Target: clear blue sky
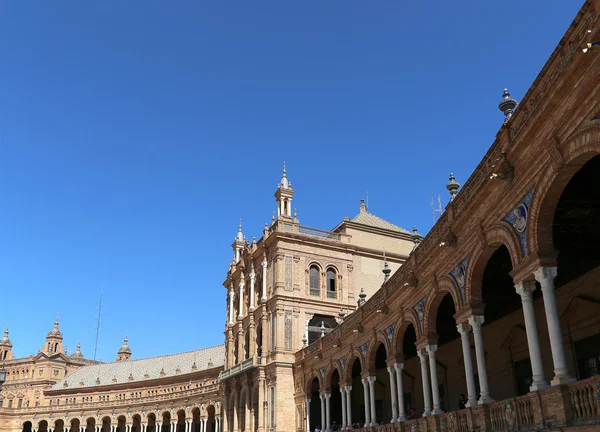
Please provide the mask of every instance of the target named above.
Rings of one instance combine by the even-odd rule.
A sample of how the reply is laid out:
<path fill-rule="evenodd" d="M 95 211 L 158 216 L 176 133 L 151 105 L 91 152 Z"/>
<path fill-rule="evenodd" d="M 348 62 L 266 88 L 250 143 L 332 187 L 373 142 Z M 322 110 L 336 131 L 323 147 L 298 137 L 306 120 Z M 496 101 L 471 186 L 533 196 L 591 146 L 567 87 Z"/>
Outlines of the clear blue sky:
<path fill-rule="evenodd" d="M 584 2 L 580 0 L 428 1 L 375 0 L 243 1 L 2 1 L 0 12 L 0 325 L 8 323 L 17 356 L 37 352 L 58 311 L 66 344 L 72 353 L 80 339 L 85 356 L 92 357 L 100 286 L 105 285 L 98 359 L 113 360 L 127 330 L 135 358 L 222 344 L 225 315 L 224 281 L 239 218 L 243 218 L 246 237 L 259 236 L 275 207 L 273 195 L 285 160 L 296 194 L 294 201 L 301 224 L 325 229 L 358 212 L 359 199 L 368 190 L 370 211 L 396 224 L 426 232 L 433 224 L 429 202 L 433 193 L 448 197 L 445 187 L 451 170 L 462 184 L 490 146 L 504 117 L 497 108 L 504 86 L 520 100 Z"/>

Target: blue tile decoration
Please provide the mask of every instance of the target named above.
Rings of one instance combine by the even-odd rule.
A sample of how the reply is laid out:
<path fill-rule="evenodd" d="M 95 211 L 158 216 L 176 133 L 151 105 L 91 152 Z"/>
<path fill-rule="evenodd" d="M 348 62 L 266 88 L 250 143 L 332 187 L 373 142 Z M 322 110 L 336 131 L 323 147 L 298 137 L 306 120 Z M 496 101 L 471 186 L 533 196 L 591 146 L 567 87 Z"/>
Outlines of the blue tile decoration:
<path fill-rule="evenodd" d="M 369 343 L 367 342 L 365 343 L 359 347 L 359 349 L 361 353 L 363 360 L 363 361 L 366 360 L 366 355 Z"/>
<path fill-rule="evenodd" d="M 345 365 L 347 357 L 348 356 L 344 356 L 339 359 L 338 360 L 339 366 L 340 364 L 341 375 L 345 374 L 344 373 Z"/>
<path fill-rule="evenodd" d="M 533 193 L 533 189 L 528 193 L 523 198 L 503 220 L 504 221 L 511 225 L 519 240 L 523 256 L 527 256 L 528 252 L 527 243 L 527 235 L 528 213 Z"/>
<path fill-rule="evenodd" d="M 469 256 L 466 256 L 450 273 L 450 274 L 459 290 L 460 296 L 461 305 L 465 305 L 465 286 L 467 266 L 469 260 Z"/>
<path fill-rule="evenodd" d="M 389 346 L 392 347 L 393 345 L 394 331 L 395 327 L 395 323 L 393 323 L 385 329 L 384 332 L 389 342 Z"/>
<path fill-rule="evenodd" d="M 423 330 L 424 312 L 426 301 L 426 297 L 423 297 L 413 308 L 417 315 L 419 322 L 420 329 Z"/>

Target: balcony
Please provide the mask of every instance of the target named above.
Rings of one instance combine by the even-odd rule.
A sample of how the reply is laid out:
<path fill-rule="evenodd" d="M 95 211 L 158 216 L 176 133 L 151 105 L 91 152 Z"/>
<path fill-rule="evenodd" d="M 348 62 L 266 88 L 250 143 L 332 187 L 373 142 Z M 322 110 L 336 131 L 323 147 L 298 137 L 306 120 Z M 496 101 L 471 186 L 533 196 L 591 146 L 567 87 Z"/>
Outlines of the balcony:
<path fill-rule="evenodd" d="M 262 358 L 255 356 L 245 360 L 228 369 L 221 372 L 219 376 L 220 380 L 224 380 L 239 374 L 245 371 L 249 370 L 262 364 Z"/>

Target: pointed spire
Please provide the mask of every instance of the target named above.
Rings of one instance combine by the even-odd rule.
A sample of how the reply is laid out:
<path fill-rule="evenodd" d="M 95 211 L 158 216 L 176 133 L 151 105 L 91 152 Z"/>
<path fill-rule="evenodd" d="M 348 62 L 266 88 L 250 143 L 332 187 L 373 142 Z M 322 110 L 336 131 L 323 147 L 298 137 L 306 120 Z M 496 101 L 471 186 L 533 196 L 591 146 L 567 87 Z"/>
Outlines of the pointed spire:
<path fill-rule="evenodd" d="M 238 230 L 236 238 L 237 241 L 244 241 L 244 238 L 242 230 L 242 220 L 240 217 L 240 222 L 238 228 Z"/>
<path fill-rule="evenodd" d="M 286 164 L 286 163 L 284 160 L 283 167 L 283 171 L 281 180 L 280 185 L 281 188 L 285 188 L 286 189 L 290 188 L 290 183 L 287 177 Z"/>

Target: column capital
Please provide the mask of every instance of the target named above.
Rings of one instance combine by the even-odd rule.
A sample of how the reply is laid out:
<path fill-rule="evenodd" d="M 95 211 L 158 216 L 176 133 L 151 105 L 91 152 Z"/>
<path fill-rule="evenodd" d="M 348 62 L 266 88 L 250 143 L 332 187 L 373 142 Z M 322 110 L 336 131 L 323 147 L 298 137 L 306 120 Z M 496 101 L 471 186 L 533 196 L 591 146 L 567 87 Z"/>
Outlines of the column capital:
<path fill-rule="evenodd" d="M 541 267 L 534 271 L 535 279 L 540 283 L 542 290 L 550 289 L 554 290 L 554 280 L 557 275 L 557 267 Z"/>
<path fill-rule="evenodd" d="M 485 320 L 483 315 L 474 315 L 470 317 L 468 321 L 474 331 L 480 331 L 483 324 Z"/>
<path fill-rule="evenodd" d="M 376 380 L 376 376 L 368 376 L 367 379 L 369 383 L 374 383 Z"/>
<path fill-rule="evenodd" d="M 242 279 L 240 281 L 239 286 L 240 290 L 243 290 L 245 286 L 245 279 L 243 276 Z"/>
<path fill-rule="evenodd" d="M 430 357 L 431 356 L 437 351 L 437 344 L 426 345 L 426 350 Z"/>
<path fill-rule="evenodd" d="M 522 302 L 531 302 L 533 299 L 532 295 L 536 288 L 535 282 L 530 280 L 522 281 L 515 284 L 515 290 L 521 297 Z"/>
<path fill-rule="evenodd" d="M 417 354 L 421 362 L 422 363 L 427 361 L 428 354 L 427 353 L 425 350 L 419 350 L 418 349 Z"/>
<path fill-rule="evenodd" d="M 404 366 L 404 363 L 395 363 L 393 366 L 396 371 L 402 371 Z"/>
<path fill-rule="evenodd" d="M 266 261 L 266 257 L 261 263 L 261 265 L 263 268 L 267 268 L 268 264 L 267 259 Z"/>
<path fill-rule="evenodd" d="M 344 387 L 344 388 L 347 393 L 351 392 L 352 388 L 352 385 L 348 385 Z"/>
<path fill-rule="evenodd" d="M 461 338 L 468 338 L 471 331 L 471 329 L 470 325 L 469 325 L 465 323 L 461 324 L 458 324 L 457 327 L 458 332 L 461 334 Z"/>

